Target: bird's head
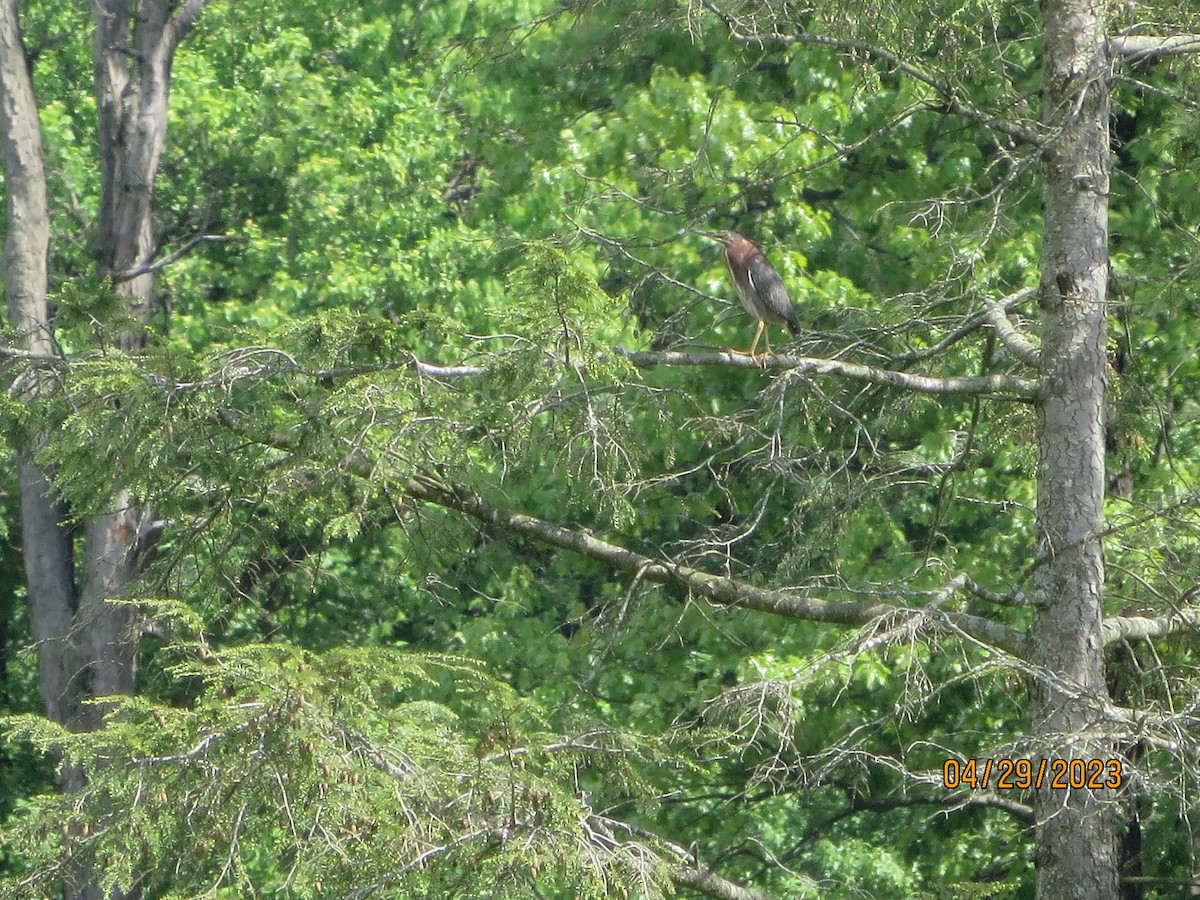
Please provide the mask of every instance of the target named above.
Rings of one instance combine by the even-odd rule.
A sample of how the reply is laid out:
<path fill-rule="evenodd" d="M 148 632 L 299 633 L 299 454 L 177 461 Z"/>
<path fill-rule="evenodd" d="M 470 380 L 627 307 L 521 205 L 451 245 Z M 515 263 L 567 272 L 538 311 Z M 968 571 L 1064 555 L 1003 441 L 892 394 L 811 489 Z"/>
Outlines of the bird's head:
<path fill-rule="evenodd" d="M 695 233 L 701 236 L 719 243 L 726 246 L 738 239 L 745 239 L 739 234 L 731 230 L 705 231 L 698 230 Z"/>

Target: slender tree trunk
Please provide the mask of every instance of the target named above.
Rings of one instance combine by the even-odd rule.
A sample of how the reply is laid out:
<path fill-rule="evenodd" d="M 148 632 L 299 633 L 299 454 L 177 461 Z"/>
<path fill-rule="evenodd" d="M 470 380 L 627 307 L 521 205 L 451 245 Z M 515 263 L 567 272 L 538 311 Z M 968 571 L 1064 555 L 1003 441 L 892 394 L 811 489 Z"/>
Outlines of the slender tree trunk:
<path fill-rule="evenodd" d="M 1041 751 L 1053 760 L 1103 759 L 1112 748 L 1088 738 L 1106 702 L 1101 626 L 1104 566 L 1101 538 L 1105 481 L 1104 397 L 1106 373 L 1107 208 L 1109 183 L 1108 62 L 1101 8 L 1090 0 L 1044 0 L 1045 33 L 1044 120 L 1052 137 L 1045 156 L 1043 269 L 1040 298 L 1043 319 L 1042 378 L 1037 410 L 1039 451 L 1037 518 L 1040 564 L 1035 580 L 1032 661 L 1043 670 L 1033 690 L 1033 729 Z M 1114 900 L 1119 895 L 1114 813 L 1111 799 L 1102 792 L 1047 787 L 1037 794 L 1037 895 L 1048 900 Z"/>
<path fill-rule="evenodd" d="M 3 148 L 7 221 L 3 274 L 9 322 L 25 350 L 41 354 L 53 353 L 47 304 L 49 228 L 45 172 L 38 114 L 20 34 L 15 0 L 0 0 L 0 140 Z M 80 642 L 77 616 L 79 609 L 72 535 L 67 527 L 67 511 L 54 496 L 47 476 L 29 461 L 36 447 L 20 447 L 21 537 L 33 640 L 38 648 L 39 689 L 48 717 L 71 729 L 82 729 L 90 670 Z M 62 790 L 76 790 L 83 786 L 83 772 L 77 767 L 65 767 L 60 777 Z M 35 402 L 40 391 L 35 369 L 20 385 L 20 395 L 28 402 Z M 64 891 L 69 898 L 87 896 L 87 877 L 80 879 L 67 875 Z"/>
<path fill-rule="evenodd" d="M 15 0 L 0 0 L 0 123 L 5 181 L 7 224 L 3 273 L 9 323 L 25 350 L 48 355 L 53 351 L 47 308 L 49 225 L 45 174 L 39 119 L 19 29 Z M 77 603 L 71 535 L 65 525 L 66 510 L 52 497 L 46 476 L 29 462 L 30 447 L 20 461 L 22 542 L 30 609 L 32 636 L 38 647 L 40 693 L 48 716 L 67 727 L 76 727 L 80 716 L 85 670 L 72 637 Z M 31 378 L 22 391 L 26 399 L 33 400 L 39 388 Z"/>
<path fill-rule="evenodd" d="M 117 276 L 116 290 L 128 298 L 127 309 L 140 326 L 121 337 L 125 350 L 141 349 L 153 302 L 153 274 L 144 274 L 134 278 L 120 278 L 121 274 L 150 261 L 154 249 L 152 229 L 153 184 L 166 137 L 169 81 L 175 43 L 175 28 L 171 18 L 171 4 L 165 0 L 137 3 L 136 18 L 128 0 L 104 0 L 97 9 L 93 64 L 94 92 L 97 105 L 101 174 L 98 257 L 101 276 Z"/>
<path fill-rule="evenodd" d="M 136 324 L 117 339 L 122 350 L 141 350 L 153 304 L 153 274 L 123 279 L 122 274 L 150 261 L 154 250 L 152 226 L 153 185 L 166 136 L 169 75 L 177 38 L 169 1 L 131 3 L 126 0 L 107 0 L 97 4 L 93 67 L 101 167 L 101 200 L 99 220 L 98 265 L 101 276 L 114 277 L 116 291 L 127 298 L 125 309 Z M 89 623 L 87 637 L 94 695 L 133 693 L 139 624 L 132 607 L 109 604 L 106 599 L 119 595 L 136 575 L 150 511 L 137 505 L 125 490 L 116 492 L 111 513 L 90 519 L 84 527 L 84 568 L 79 610 Z M 91 727 L 104 711 L 96 707 Z"/>
<path fill-rule="evenodd" d="M 110 512 L 84 522 L 80 565 L 77 573 L 74 535 L 66 528 L 67 511 L 52 492 L 49 477 L 30 463 L 34 447 L 26 447 L 21 464 L 22 541 L 33 636 L 38 646 L 40 689 L 48 717 L 76 731 L 98 728 L 105 710 L 84 702 L 92 697 L 133 693 L 140 622 L 130 607 L 108 601 L 124 594 L 140 570 L 150 538 L 149 513 L 122 490 L 115 491 Z M 97 104 L 102 188 L 97 262 L 101 276 L 110 276 L 135 323 L 119 337 L 119 347 L 132 352 L 142 348 L 153 302 L 153 274 L 124 278 L 126 272 L 150 261 L 153 251 L 152 211 L 153 185 L 166 135 L 168 88 L 173 53 L 205 2 L 190 0 L 181 7 L 169 0 L 95 0 L 94 88 Z M 8 223 L 3 274 L 10 324 L 27 350 L 48 355 L 54 350 L 47 306 L 49 226 L 46 184 L 38 114 L 20 34 L 15 0 L 0 0 L 0 120 Z M 68 898 L 100 898 L 96 872 L 67 868 L 65 893 Z M 85 773 L 72 768 L 63 773 L 63 789 L 76 790 L 85 784 Z M 40 389 L 32 376 L 23 384 L 24 396 L 32 403 Z"/>
<path fill-rule="evenodd" d="M 115 290 L 126 298 L 125 309 L 136 324 L 118 337 L 119 347 L 130 352 L 143 348 L 154 301 L 154 276 L 148 273 L 129 278 L 124 274 L 150 262 L 155 249 L 153 235 L 153 186 L 166 136 L 170 72 L 180 32 L 169 0 L 104 0 L 96 5 L 93 68 L 93 87 L 97 105 L 101 176 L 98 254 L 99 275 L 113 277 Z M 105 603 L 138 575 L 139 559 L 144 558 L 151 510 L 136 503 L 125 490 L 116 492 L 112 513 L 89 520 L 84 530 L 85 568 L 79 608 L 94 622 L 88 633 L 94 665 L 93 689 L 96 694 L 133 693 L 138 622 L 132 609 Z M 193 16 L 199 5 L 189 4 Z"/>

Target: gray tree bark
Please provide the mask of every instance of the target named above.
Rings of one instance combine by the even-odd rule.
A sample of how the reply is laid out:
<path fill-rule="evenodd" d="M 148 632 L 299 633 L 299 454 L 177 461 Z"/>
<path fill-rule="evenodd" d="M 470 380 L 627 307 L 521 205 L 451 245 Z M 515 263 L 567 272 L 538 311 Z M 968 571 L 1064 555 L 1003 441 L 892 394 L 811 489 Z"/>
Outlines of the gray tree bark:
<path fill-rule="evenodd" d="M 22 540 L 33 636 L 38 648 L 40 691 L 48 717 L 76 731 L 99 727 L 105 709 L 84 702 L 93 697 L 133 693 L 140 624 L 131 607 L 108 602 L 126 593 L 145 556 L 149 513 L 122 490 L 115 492 L 110 512 L 84 522 L 79 571 L 74 537 L 66 526 L 67 512 L 50 487 L 51 478 L 29 462 L 36 447 L 26 447 L 21 465 Z M 150 261 L 154 250 L 152 224 L 153 185 L 166 135 L 169 78 L 175 49 L 205 2 L 191 0 L 178 9 L 168 0 L 95 0 L 94 88 L 97 105 L 102 189 L 97 263 L 101 276 L 110 276 L 135 324 L 117 342 L 130 353 L 143 347 L 153 301 L 153 273 L 123 279 L 120 275 Z M 20 335 L 24 349 L 45 355 L 54 351 L 47 304 L 49 227 L 46 184 L 38 115 L 20 32 L 15 0 L 0 0 L 0 123 L 8 220 L 3 273 L 10 325 Z M 67 866 L 65 894 L 68 898 L 99 898 L 98 873 Z M 70 769 L 63 774 L 63 790 L 76 790 L 84 785 L 85 773 Z M 32 379 L 21 387 L 32 401 L 39 388 Z"/>
<path fill-rule="evenodd" d="M 105 0 L 95 4 L 93 87 L 97 105 L 101 176 L 98 253 L 99 275 L 113 277 L 116 292 L 126 298 L 124 308 L 136 324 L 118 337 L 118 347 L 131 353 L 142 348 L 155 297 L 153 273 L 122 279 L 118 276 L 150 261 L 153 254 L 153 185 L 166 136 L 169 78 L 177 37 L 170 1 L 132 2 L 128 0 Z M 92 696 L 133 693 L 139 624 L 134 608 L 106 602 L 120 595 L 137 574 L 144 548 L 138 546 L 151 511 L 138 505 L 124 490 L 115 493 L 110 513 L 89 519 L 83 527 L 83 567 L 78 616 L 87 625 L 82 634 L 91 674 L 89 689 Z M 84 727 L 98 727 L 104 708 L 91 706 Z"/>
<path fill-rule="evenodd" d="M 1102 607 L 1104 568 L 1102 541 L 1105 476 L 1104 405 L 1106 362 L 1107 211 L 1109 184 L 1109 61 L 1101 8 L 1088 0 L 1043 0 L 1045 39 L 1043 119 L 1051 136 L 1044 160 L 1044 240 L 1040 299 L 1043 327 L 1038 415 L 1038 474 L 1037 527 L 1041 564 L 1035 576 L 1031 659 L 1042 671 L 1032 690 L 1033 731 L 1043 755 L 1060 760 L 1099 759 L 1111 754 L 1112 747 L 1089 738 L 1107 702 L 1103 658 Z M 1045 787 L 1037 793 L 1037 895 L 1048 900 L 1116 900 L 1119 885 L 1115 836 L 1116 820 L 1110 797 L 1099 791 Z"/>
<path fill-rule="evenodd" d="M 8 228 L 5 241 L 3 271 L 9 324 L 27 351 L 45 354 L 53 352 L 47 307 L 49 224 L 45 172 L 38 114 L 20 34 L 15 0 L 0 0 L 0 140 L 2 144 Z M 39 682 L 41 696 L 48 716 L 71 728 L 79 717 L 83 669 L 71 636 L 77 605 L 71 535 L 65 525 L 65 511 L 50 492 L 46 475 L 29 463 L 27 454 L 20 462 L 22 540 L 30 606 L 32 636 L 39 649 Z M 25 395 L 30 398 L 39 390 L 35 384 L 26 384 Z"/>

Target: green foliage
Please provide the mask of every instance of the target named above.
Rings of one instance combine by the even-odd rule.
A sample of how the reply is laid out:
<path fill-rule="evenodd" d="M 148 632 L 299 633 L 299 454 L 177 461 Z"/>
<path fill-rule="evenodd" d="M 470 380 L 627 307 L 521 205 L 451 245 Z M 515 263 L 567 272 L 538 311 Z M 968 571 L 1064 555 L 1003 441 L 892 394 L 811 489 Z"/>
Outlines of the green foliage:
<path fill-rule="evenodd" d="M 70 366 L 22 373 L 43 387 L 39 404 L 0 401 L 7 439 L 33 443 L 77 521 L 111 507 L 118 490 L 152 507 L 167 529 L 136 595 L 174 599 L 145 607 L 155 634 L 207 634 L 190 645 L 144 641 L 139 698 L 115 699 L 104 731 L 72 736 L 29 717 L 12 721 L 15 736 L 91 768 L 86 792 L 60 797 L 20 743 L 21 779 L 2 782 L 9 892 L 48 889 L 63 858 L 98 861 L 113 883 L 154 871 L 146 896 L 347 896 L 374 884 L 384 896 L 646 896 L 662 890 L 675 854 L 652 839 L 598 831 L 593 809 L 677 841 L 727 875 L 786 896 L 1010 896 L 1031 889 L 1027 863 L 991 872 L 997 858 L 1027 850 L 1025 825 L 994 810 L 864 809 L 928 784 L 945 754 L 1017 756 L 1026 727 L 1022 684 L 1002 660 L 952 636 L 879 624 L 857 633 L 726 610 L 414 502 L 406 492 L 417 478 L 465 485 L 502 504 L 703 569 L 834 601 L 870 599 L 917 607 L 960 571 L 997 593 L 1022 588 L 1035 543 L 1035 414 L 1025 406 L 926 398 L 831 378 L 720 367 L 635 370 L 613 349 L 746 346 L 749 322 L 732 298 L 718 253 L 692 229 L 738 227 L 763 246 L 799 304 L 804 329 L 790 351 L 917 373 L 1028 372 L 976 330 L 948 339 L 980 303 L 1038 282 L 1038 165 L 1009 139 L 950 114 L 931 86 L 824 46 L 737 44 L 701 6 L 670 3 L 503 4 L 467 2 L 272 3 L 208 5 L 174 64 L 169 139 L 156 191 L 158 244 L 166 252 L 199 233 L 235 235 L 245 243 L 204 244 L 158 276 L 163 305 L 148 352 L 131 357 L 112 350 L 124 322 L 114 294 L 97 283 L 87 254 L 98 202 L 88 40 L 78 4 L 36 3 L 25 14 L 52 176 L 55 331 Z M 1111 498 L 1108 605 L 1159 608 L 1195 584 L 1200 561 L 1192 498 L 1197 442 L 1195 122 L 1156 93 L 1119 82 L 1113 189 L 1112 473 L 1129 472 L 1138 503 Z M 745 24 L 857 38 L 904 54 L 992 116 L 1037 123 L 1039 40 L 1025 4 L 933 1 L 905 8 L 871 2 L 770 19 L 772 4 L 731 4 Z M 1149 707 L 1194 693 L 1189 645 L 1161 641 L 1162 679 L 1140 686 Z M 1163 871 L 1190 871 L 1176 797 L 1165 791 L 1147 845 L 1162 849 Z M 1030 613 L 956 593 L 945 607 L 1026 627 Z M 33 664 L 24 658 L 5 672 L 14 710 L 35 707 Z M 1196 76 L 1185 62 L 1166 62 L 1138 75 L 1186 95 Z M 27 623 L 10 610 L 6 650 L 31 643 Z M 3 562 L 8 596 L 20 595 L 15 551 Z M 1011 313 L 1026 334 L 1039 314 L 1031 301 Z"/>
<path fill-rule="evenodd" d="M 19 814 L 15 848 L 31 863 L 54 860 L 100 866 L 106 887 L 130 886 L 137 873 L 153 873 L 144 886 L 158 896 L 183 897 L 252 892 L 266 896 L 441 896 L 527 896 L 534 885 L 580 897 L 602 896 L 619 887 L 642 896 L 658 896 L 659 862 L 619 842 L 596 841 L 586 806 L 568 790 L 574 778 L 590 777 L 610 792 L 636 791 L 636 744 L 607 728 L 588 728 L 568 737 L 552 733 L 536 708 L 468 659 L 379 649 L 346 649 L 317 654 L 283 646 L 248 645 L 214 653 L 184 644 L 170 670 L 174 677 L 198 684 L 194 701 L 185 707 L 164 706 L 144 697 L 114 699 L 103 730 L 77 736 L 34 716 L 10 719 L 9 735 L 89 770 L 88 787 L 78 795 L 47 794 L 32 800 Z M 48 864 L 0 886 L 5 897 L 50 891 L 62 876 Z"/>

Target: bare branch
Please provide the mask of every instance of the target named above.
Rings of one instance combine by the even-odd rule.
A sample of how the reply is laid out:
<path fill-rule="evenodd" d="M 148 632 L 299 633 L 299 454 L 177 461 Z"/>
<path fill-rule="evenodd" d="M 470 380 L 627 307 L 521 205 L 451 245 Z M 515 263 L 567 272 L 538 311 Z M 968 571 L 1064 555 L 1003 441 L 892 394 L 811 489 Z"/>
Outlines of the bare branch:
<path fill-rule="evenodd" d="M 799 357 L 779 354 L 753 357 L 730 351 L 633 351 L 613 346 L 612 352 L 623 357 L 636 367 L 643 368 L 664 365 L 689 366 L 728 366 L 759 371 L 765 368 L 841 376 L 862 382 L 889 385 L 931 395 L 976 395 L 1028 401 L 1036 397 L 1037 381 L 1006 374 L 940 377 L 879 368 L 844 361 L 815 357 Z M 479 377 L 487 373 L 486 366 L 467 364 L 441 364 L 424 361 L 414 356 L 399 360 L 322 369 L 306 368 L 285 354 L 252 347 L 239 350 L 243 356 L 270 352 L 270 362 L 257 361 L 224 367 L 215 375 L 198 382 L 173 382 L 156 375 L 151 378 L 175 391 L 186 392 L 247 377 L 295 374 L 315 379 L 340 379 L 366 374 L 410 368 L 418 374 L 435 378 Z M 71 360 L 54 354 L 42 354 L 0 347 L 0 358 L 47 364 L 58 367 L 70 365 Z"/>
<path fill-rule="evenodd" d="M 468 364 L 446 365 L 424 361 L 411 354 L 403 359 L 377 363 L 341 366 L 327 369 L 315 369 L 304 367 L 286 354 L 261 348 L 247 347 L 238 350 L 233 364 L 224 365 L 214 374 L 202 380 L 191 382 L 179 382 L 155 373 L 147 373 L 146 378 L 148 382 L 178 393 L 188 393 L 207 388 L 229 385 L 240 379 L 278 375 L 297 375 L 316 380 L 342 379 L 368 374 L 394 371 L 407 368 L 422 376 L 438 379 L 477 377 L 487 374 L 486 366 Z M 94 359 L 95 355 L 73 357 L 51 352 L 36 352 L 0 345 L 0 361 L 24 362 L 30 367 L 67 370 L 73 365 Z M 267 353 L 271 361 L 263 362 L 253 358 Z"/>
<path fill-rule="evenodd" d="M 1018 592 L 1002 595 L 978 585 L 967 573 L 960 573 L 931 594 L 931 598 L 927 606 L 939 606 L 946 602 L 953 594 L 964 590 L 974 596 L 996 605 L 1005 606 L 1023 606 L 1028 602 L 1023 592 Z"/>
<path fill-rule="evenodd" d="M 1037 381 L 1006 374 L 937 377 L 869 366 L 832 359 L 781 355 L 751 357 L 730 351 L 630 351 L 614 347 L 614 351 L 638 367 L 644 368 L 661 365 L 692 366 L 721 365 L 750 369 L 786 369 L 817 374 L 832 374 L 868 383 L 890 385 L 921 393 L 937 395 L 976 395 L 1032 401 L 1037 393 Z"/>
<path fill-rule="evenodd" d="M 993 791 L 954 791 L 940 794 L 906 794 L 892 797 L 872 798 L 852 792 L 851 807 L 847 810 L 847 814 L 859 812 L 886 812 L 897 809 L 918 806 L 933 806 L 948 807 L 955 810 L 976 807 L 992 808 L 1005 812 L 1024 824 L 1032 827 L 1035 823 L 1034 811 L 1030 806 Z"/>
<path fill-rule="evenodd" d="M 1196 627 L 1200 622 L 1200 609 L 1193 608 L 1170 612 L 1162 616 L 1154 617 L 1132 616 L 1119 616 L 1105 619 L 1102 625 L 1103 644 L 1107 645 L 1121 640 L 1164 636 Z"/>
<path fill-rule="evenodd" d="M 212 374 L 197 381 L 179 382 L 153 372 L 145 376 L 150 383 L 179 394 L 189 393 L 210 388 L 226 387 L 244 379 L 294 375 L 321 382 L 339 380 L 365 375 L 411 369 L 418 375 L 436 379 L 446 379 L 483 376 L 488 372 L 485 366 L 464 364 L 446 365 L 422 361 L 413 354 L 401 359 L 382 362 L 340 366 L 326 369 L 315 369 L 304 367 L 287 353 L 268 348 L 246 347 L 223 353 L 220 367 Z M 0 359 L 10 356 L 15 359 L 27 359 L 40 363 L 41 358 L 0 349 Z M 54 357 L 48 357 L 47 362 L 51 364 Z"/>
<path fill-rule="evenodd" d="M 197 235 L 187 241 L 178 249 L 160 260 L 139 265 L 132 269 L 122 273 L 116 274 L 112 277 L 113 283 L 119 283 L 133 279 L 143 275 L 156 273 L 171 264 L 177 261 L 190 252 L 202 243 L 247 243 L 249 239 L 239 236 L 217 235 Z"/>
<path fill-rule="evenodd" d="M 770 895 L 726 879 L 708 868 L 702 866 L 692 850 L 658 835 L 640 826 L 612 819 L 605 816 L 594 815 L 589 818 L 591 827 L 603 834 L 615 831 L 625 831 L 650 842 L 678 858 L 680 864 L 668 872 L 668 876 L 675 884 L 693 889 L 717 900 L 770 900 Z"/>
<path fill-rule="evenodd" d="M 1004 305 L 985 297 L 983 301 L 985 306 L 984 316 L 1004 345 L 1010 352 L 1026 364 L 1036 368 L 1040 366 L 1040 354 L 1038 348 L 1023 335 L 1018 332 L 1006 314 Z M 1025 296 L 1033 293 L 1037 288 L 1028 288 L 1019 293 Z"/>
<path fill-rule="evenodd" d="M 676 884 L 690 888 L 717 900 L 768 900 L 769 895 L 757 890 L 748 888 L 724 878 L 713 871 L 696 867 L 678 866 L 668 872 L 668 877 Z"/>
<path fill-rule="evenodd" d="M 883 617 L 924 616 L 950 630 L 957 630 L 985 644 L 1021 657 L 1025 651 L 1026 637 L 1013 628 L 980 616 L 922 608 L 909 608 L 886 603 L 823 600 L 785 590 L 763 588 L 732 578 L 714 575 L 668 560 L 645 556 L 592 535 L 495 505 L 463 485 L 447 485 L 428 477 L 418 477 L 409 482 L 406 491 L 411 497 L 458 511 L 489 524 L 548 545 L 566 549 L 653 582 L 685 589 L 718 605 L 754 610 L 792 619 L 848 625 L 863 625 Z M 365 459 L 362 464 L 368 473 L 374 469 Z"/>
<path fill-rule="evenodd" d="M 1180 34 L 1168 36 L 1134 35 L 1119 35 L 1110 38 L 1108 42 L 1111 55 L 1119 62 L 1129 65 L 1166 56 L 1200 52 L 1200 34 Z"/>
<path fill-rule="evenodd" d="M 973 595 L 985 601 L 999 606 L 1018 607 L 1028 605 L 1029 599 L 1024 592 L 1016 588 L 1006 594 L 1000 594 L 982 587 L 965 575 L 966 579 L 965 589 Z"/>
<path fill-rule="evenodd" d="M 890 358 L 892 364 L 905 364 L 923 360 L 937 355 L 957 343 L 980 327 L 981 323 L 987 321 L 986 312 L 978 311 L 966 317 L 963 322 L 935 344 L 904 352 Z M 1004 311 L 1021 303 L 1037 289 L 1030 286 L 993 302 Z"/>
<path fill-rule="evenodd" d="M 64 356 L 51 352 L 36 352 L 5 346 L 0 346 L 0 360 L 8 360 L 21 361 L 51 368 L 66 368 L 69 364 L 69 360 Z"/>
<path fill-rule="evenodd" d="M 1193 111 L 1200 111 L 1200 103 L 1186 97 L 1180 94 L 1126 75 L 1113 75 L 1113 83 L 1130 85 L 1138 92 L 1159 97 Z"/>

